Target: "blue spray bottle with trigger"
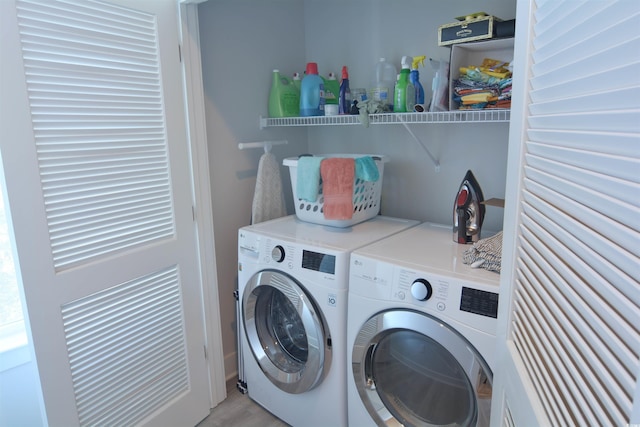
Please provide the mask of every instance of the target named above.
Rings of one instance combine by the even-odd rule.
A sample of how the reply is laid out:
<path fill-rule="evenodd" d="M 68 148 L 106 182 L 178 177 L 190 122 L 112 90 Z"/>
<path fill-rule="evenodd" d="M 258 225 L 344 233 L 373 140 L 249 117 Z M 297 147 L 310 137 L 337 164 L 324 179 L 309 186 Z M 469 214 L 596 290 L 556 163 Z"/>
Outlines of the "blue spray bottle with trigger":
<path fill-rule="evenodd" d="M 426 58 L 426 56 L 417 56 L 413 58 L 412 65 L 410 75 L 410 82 L 414 85 L 415 93 L 415 104 L 419 104 L 423 105 L 425 101 L 425 95 L 423 87 L 419 80 L 419 75 L 418 66 L 420 65 L 424 66 L 424 61 Z"/>

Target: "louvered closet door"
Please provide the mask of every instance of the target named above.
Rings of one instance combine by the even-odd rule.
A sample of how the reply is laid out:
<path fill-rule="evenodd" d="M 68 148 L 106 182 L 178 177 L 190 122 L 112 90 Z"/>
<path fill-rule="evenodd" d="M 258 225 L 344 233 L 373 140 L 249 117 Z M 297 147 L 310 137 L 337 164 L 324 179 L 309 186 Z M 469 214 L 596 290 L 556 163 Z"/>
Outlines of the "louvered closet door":
<path fill-rule="evenodd" d="M 101 2 L 89 0 L 49 1 L 1 1 L 2 28 L 1 150 L 28 312 L 48 421 L 50 426 L 120 426 L 141 425 L 193 426 L 209 413 L 209 401 L 195 229 L 192 213 L 192 189 L 178 48 L 178 12 L 176 0 Z"/>
<path fill-rule="evenodd" d="M 493 421 L 505 425 L 602 426 L 622 426 L 640 422 L 640 200 L 640 3 L 636 0 L 610 1 L 587 1 L 527 0 L 518 2 L 516 57 L 521 60 L 514 72 L 514 108 L 512 112 L 505 231 L 501 304 L 500 320 L 500 369 L 495 373 Z"/>

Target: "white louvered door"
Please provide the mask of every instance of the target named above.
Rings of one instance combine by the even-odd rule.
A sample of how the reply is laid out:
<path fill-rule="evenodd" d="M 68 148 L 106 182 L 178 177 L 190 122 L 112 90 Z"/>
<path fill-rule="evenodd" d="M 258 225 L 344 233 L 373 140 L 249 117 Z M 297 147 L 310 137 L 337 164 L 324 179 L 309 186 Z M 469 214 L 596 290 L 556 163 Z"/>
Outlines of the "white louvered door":
<path fill-rule="evenodd" d="M 492 425 L 621 426 L 640 423 L 640 31 L 640 4 L 637 0 L 597 1 L 518 0 L 518 8 L 513 102 L 511 121 L 504 250 L 499 317 L 499 370 L 495 374 Z"/>
<path fill-rule="evenodd" d="M 2 25 L 1 150 L 24 290 L 48 423 L 52 426 L 194 425 L 209 413 L 208 375 L 204 355 L 204 329 L 195 226 L 193 218 L 192 183 L 179 56 L 178 7 L 176 0 L 130 1 L 61 0 L 57 1 L 14 0 L 1 2 Z"/>

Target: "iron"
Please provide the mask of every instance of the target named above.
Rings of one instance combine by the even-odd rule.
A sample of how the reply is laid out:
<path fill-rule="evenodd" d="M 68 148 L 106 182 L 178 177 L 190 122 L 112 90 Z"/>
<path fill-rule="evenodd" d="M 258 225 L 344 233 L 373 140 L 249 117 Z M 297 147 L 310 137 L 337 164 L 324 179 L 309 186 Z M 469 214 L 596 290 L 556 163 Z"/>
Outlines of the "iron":
<path fill-rule="evenodd" d="M 470 169 L 468 170 L 460 186 L 455 199 L 453 209 L 453 240 L 458 243 L 465 244 L 477 242 L 480 238 L 482 225 L 484 220 L 485 212 L 484 198 L 481 188 Z"/>

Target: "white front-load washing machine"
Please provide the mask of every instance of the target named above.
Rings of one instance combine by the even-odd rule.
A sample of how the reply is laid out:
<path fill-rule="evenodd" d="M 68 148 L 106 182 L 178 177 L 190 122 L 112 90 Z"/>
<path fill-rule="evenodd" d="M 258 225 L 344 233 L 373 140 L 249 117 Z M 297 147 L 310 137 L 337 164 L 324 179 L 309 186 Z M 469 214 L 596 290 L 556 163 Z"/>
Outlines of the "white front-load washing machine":
<path fill-rule="evenodd" d="M 414 221 L 379 216 L 344 229 L 300 221 L 294 215 L 245 227 L 239 230 L 238 274 L 239 320 L 239 350 L 241 354 L 241 374 L 248 396 L 279 418 L 293 426 L 307 426 L 338 427 L 347 425 L 347 359 L 346 336 L 348 275 L 350 254 L 354 249 L 389 236 L 418 224 Z"/>
<path fill-rule="evenodd" d="M 462 264 L 463 251 L 471 247 L 453 242 L 452 227 L 425 223 L 411 229 L 354 251 L 351 256 L 350 279 L 348 295 L 348 418 L 350 426 L 488 426 L 491 405 L 492 375 L 497 322 L 499 274 Z"/>

